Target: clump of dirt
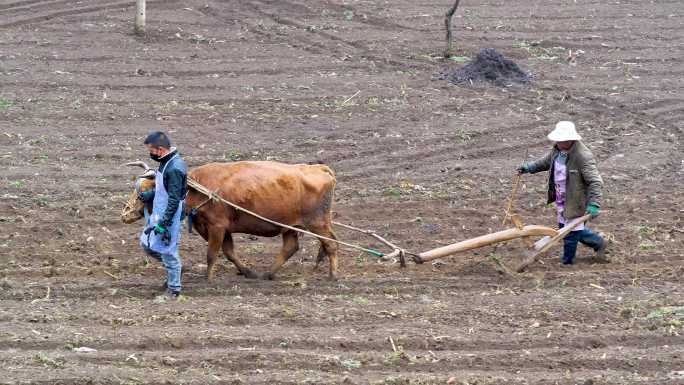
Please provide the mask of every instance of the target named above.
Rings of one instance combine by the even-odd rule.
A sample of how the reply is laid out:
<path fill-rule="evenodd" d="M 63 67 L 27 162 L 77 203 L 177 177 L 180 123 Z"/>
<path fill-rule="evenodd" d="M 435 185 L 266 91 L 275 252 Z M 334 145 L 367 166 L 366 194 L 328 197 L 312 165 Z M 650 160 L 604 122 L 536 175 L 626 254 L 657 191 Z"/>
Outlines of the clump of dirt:
<path fill-rule="evenodd" d="M 511 60 L 506 58 L 500 53 L 492 48 L 485 48 L 479 52 L 474 61 L 460 68 L 444 70 L 438 74 L 437 79 L 442 80 L 447 80 L 454 84 L 459 84 L 467 82 L 489 82 L 499 86 L 506 86 L 514 83 L 523 84 L 529 83 L 532 79 L 531 73 L 524 72 L 516 63 Z"/>

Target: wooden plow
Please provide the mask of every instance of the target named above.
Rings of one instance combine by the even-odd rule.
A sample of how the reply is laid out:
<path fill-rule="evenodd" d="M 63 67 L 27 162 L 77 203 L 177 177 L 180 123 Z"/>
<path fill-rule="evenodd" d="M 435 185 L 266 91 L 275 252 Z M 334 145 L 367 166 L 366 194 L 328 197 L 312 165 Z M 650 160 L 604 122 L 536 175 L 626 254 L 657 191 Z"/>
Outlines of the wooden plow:
<path fill-rule="evenodd" d="M 527 252 L 524 259 L 515 269 L 516 272 L 522 272 L 531 264 L 535 262 L 554 245 L 564 238 L 574 229 L 579 225 L 590 219 L 590 214 L 576 219 L 559 231 L 549 227 L 534 225 L 530 225 L 524 226 L 519 216 L 514 215 L 511 220 L 517 227 L 477 237 L 427 251 L 413 256 L 414 263 L 420 264 L 437 259 L 453 255 L 458 253 L 483 247 L 522 238 L 527 245 L 532 245 L 532 250 Z M 528 241 L 533 237 L 542 237 L 538 241 L 533 244 Z"/>

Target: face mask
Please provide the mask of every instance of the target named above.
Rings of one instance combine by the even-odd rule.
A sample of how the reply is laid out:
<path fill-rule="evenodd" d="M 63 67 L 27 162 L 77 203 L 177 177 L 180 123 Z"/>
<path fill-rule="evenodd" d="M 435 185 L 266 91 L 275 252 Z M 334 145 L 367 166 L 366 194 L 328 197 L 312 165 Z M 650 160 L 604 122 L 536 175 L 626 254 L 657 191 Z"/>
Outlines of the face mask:
<path fill-rule="evenodd" d="M 149 153 L 151 159 L 158 162 L 160 161 L 162 157 L 158 155 L 150 153 L 150 155 Z"/>

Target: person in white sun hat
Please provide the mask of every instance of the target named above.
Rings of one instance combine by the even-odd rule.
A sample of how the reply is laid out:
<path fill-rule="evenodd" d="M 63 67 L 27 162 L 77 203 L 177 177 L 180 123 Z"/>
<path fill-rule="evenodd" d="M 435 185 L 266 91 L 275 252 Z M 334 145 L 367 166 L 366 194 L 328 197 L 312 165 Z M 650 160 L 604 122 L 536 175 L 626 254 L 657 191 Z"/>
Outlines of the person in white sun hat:
<path fill-rule="evenodd" d="M 554 130 L 548 135 L 548 139 L 554 143 L 552 149 L 543 157 L 533 162 L 526 162 L 517 169 L 518 173 L 536 173 L 544 171 L 550 171 L 548 186 L 548 203 L 556 203 L 558 223 L 560 228 L 569 223 L 573 220 L 586 214 L 591 214 L 592 219 L 599 215 L 602 199 L 602 188 L 603 182 L 598 170 L 592 153 L 581 141 L 581 136 L 577 133 L 575 124 L 569 121 L 560 121 L 556 125 Z M 596 252 L 595 257 L 599 262 L 608 262 L 606 253 L 607 243 L 601 236 L 587 228 L 584 224 L 580 224 L 564 240 L 564 249 L 562 259 L 563 265 L 570 265 L 574 263 L 578 242 L 590 247 Z"/>

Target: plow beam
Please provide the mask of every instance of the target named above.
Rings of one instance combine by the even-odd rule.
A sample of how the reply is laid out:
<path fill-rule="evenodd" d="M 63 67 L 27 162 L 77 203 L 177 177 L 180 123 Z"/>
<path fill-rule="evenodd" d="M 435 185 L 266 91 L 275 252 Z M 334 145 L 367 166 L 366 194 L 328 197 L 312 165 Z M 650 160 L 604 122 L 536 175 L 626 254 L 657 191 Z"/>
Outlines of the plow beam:
<path fill-rule="evenodd" d="M 558 235 L 558 231 L 549 227 L 534 225 L 528 225 L 520 229 L 516 228 L 509 229 L 494 233 L 488 234 L 424 252 L 413 258 L 418 263 L 422 263 L 461 252 L 486 246 L 519 238 L 530 237 L 543 237 L 545 236 L 554 237 Z"/>

